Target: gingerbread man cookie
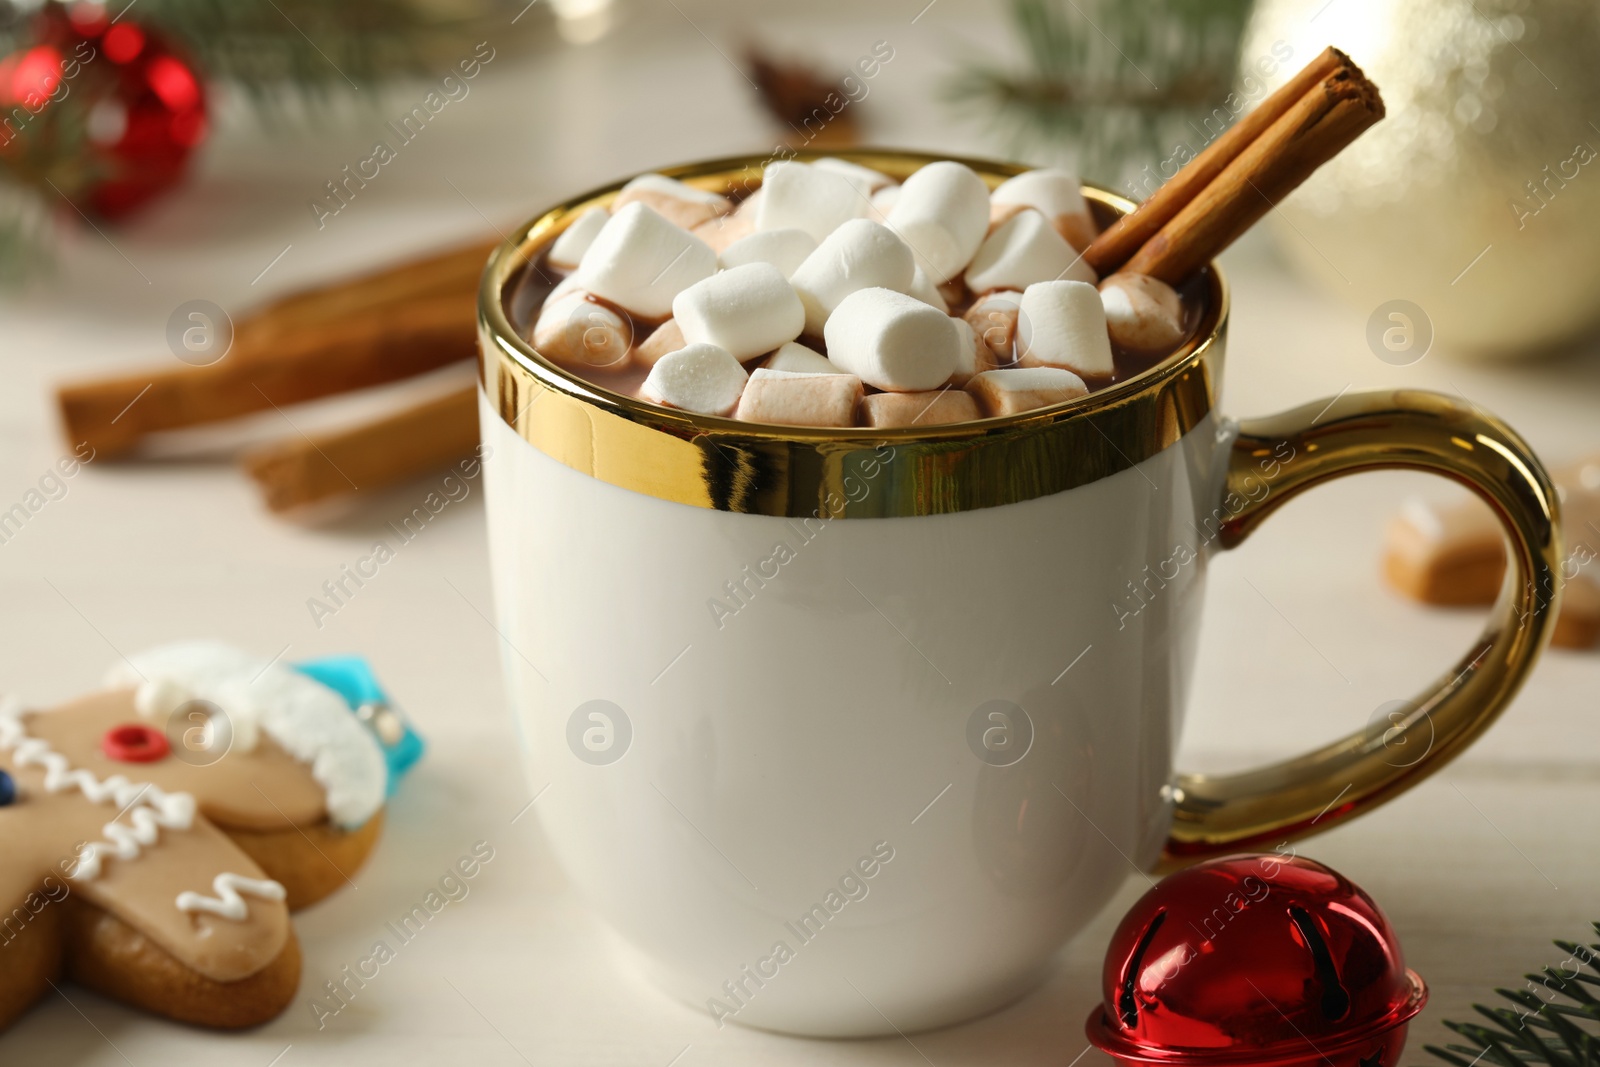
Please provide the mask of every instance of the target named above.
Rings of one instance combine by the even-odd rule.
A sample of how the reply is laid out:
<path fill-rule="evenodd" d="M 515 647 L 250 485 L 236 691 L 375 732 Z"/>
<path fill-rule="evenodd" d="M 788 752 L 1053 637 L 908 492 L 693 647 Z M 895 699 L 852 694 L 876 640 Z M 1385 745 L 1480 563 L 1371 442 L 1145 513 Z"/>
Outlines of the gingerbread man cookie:
<path fill-rule="evenodd" d="M 1442 504 L 1410 499 L 1387 529 L 1384 573 L 1390 584 L 1400 592 L 1422 602 L 1443 605 L 1492 604 L 1499 593 L 1505 572 L 1505 543 L 1501 525 L 1489 507 L 1478 498 L 1461 493 L 1454 502 Z M 1598 455 L 1551 472 L 1561 499 L 1563 535 L 1567 554 L 1560 571 L 1564 591 L 1552 640 L 1557 647 L 1588 648 L 1600 641 L 1600 459 Z"/>
<path fill-rule="evenodd" d="M 287 1007 L 299 986 L 300 955 L 288 912 L 315 902 L 347 882 L 369 854 L 380 833 L 388 774 L 383 748 L 336 691 L 289 667 L 269 664 L 224 644 L 196 642 L 161 647 L 117 666 L 105 689 L 49 711 L 27 712 L 13 700 L 0 705 L 0 1031 L 64 977 L 154 1013 L 194 1024 L 233 1028 L 265 1023 Z"/>

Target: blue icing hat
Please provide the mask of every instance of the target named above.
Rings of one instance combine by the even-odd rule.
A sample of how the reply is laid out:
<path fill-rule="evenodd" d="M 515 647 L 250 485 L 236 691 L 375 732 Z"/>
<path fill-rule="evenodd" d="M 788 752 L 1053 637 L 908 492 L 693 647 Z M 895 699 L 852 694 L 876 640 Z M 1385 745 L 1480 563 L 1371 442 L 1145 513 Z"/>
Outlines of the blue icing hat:
<path fill-rule="evenodd" d="M 359 655 L 325 657 L 293 665 L 294 669 L 335 691 L 346 701 L 352 711 L 368 728 L 379 743 L 388 767 L 388 795 L 393 795 L 401 778 L 420 760 L 425 750 L 425 743 L 401 713 L 390 702 L 367 662 Z"/>

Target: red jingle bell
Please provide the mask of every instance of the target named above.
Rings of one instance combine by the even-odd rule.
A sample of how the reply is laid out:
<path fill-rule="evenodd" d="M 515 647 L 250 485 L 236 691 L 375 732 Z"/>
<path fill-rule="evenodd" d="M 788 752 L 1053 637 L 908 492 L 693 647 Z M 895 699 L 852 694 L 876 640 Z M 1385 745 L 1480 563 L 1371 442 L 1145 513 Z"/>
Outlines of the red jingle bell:
<path fill-rule="evenodd" d="M 1169 876 L 1143 896 L 1124 917 L 1108 948 L 1103 975 L 1104 1003 L 1091 1014 L 1086 1027 L 1091 1042 L 1123 1064 L 1180 1067 L 1393 1067 L 1402 1051 L 1409 1021 L 1425 1004 L 1428 992 L 1420 977 L 1405 967 L 1398 940 L 1383 913 L 1365 892 L 1332 869 L 1301 857 L 1264 854 L 1232 856 L 1203 863 Z"/>

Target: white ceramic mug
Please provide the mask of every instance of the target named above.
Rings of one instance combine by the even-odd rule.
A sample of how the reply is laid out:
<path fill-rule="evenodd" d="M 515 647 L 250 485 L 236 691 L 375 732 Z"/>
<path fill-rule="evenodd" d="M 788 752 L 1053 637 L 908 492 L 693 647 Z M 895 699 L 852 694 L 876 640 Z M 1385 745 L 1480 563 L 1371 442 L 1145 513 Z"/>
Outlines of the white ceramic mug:
<path fill-rule="evenodd" d="M 1440 395 L 1401 392 L 1352 396 L 1241 425 L 1214 411 L 1228 310 L 1225 286 L 1214 270 L 1199 336 L 1160 366 L 1080 400 L 1019 416 L 919 430 L 771 428 L 668 411 L 584 382 L 539 356 L 510 322 L 510 293 L 523 266 L 584 208 L 610 199 L 616 186 L 575 199 L 532 220 L 490 261 L 480 299 L 485 470 L 494 578 L 508 684 L 541 822 L 561 866 L 665 989 L 715 1019 L 810 1035 L 855 1036 L 910 1031 L 958 1021 L 1000 1006 L 1038 983 L 1058 949 L 1102 907 L 1130 872 L 1292 839 L 1337 824 L 1416 783 L 1481 733 L 1515 691 L 1549 634 L 1558 550 L 1548 478 L 1512 431 Z M 1224 778 L 1177 773 L 1172 765 L 1198 634 L 1207 555 L 1236 544 L 1276 505 L 1329 476 L 1389 465 L 1432 470 L 1471 484 L 1504 518 L 1515 563 L 1495 619 L 1462 663 L 1411 705 L 1398 732 L 1389 722 L 1287 763 Z M 758 158 L 680 167 L 673 175 L 717 191 L 759 182 Z M 902 153 L 850 153 L 847 157 L 902 178 L 932 157 Z M 1415 729 L 1429 756 L 1401 767 L 1387 749 Z M 992 185 L 1020 168 L 969 160 Z M 1112 194 L 1085 189 L 1104 212 L 1130 207 Z"/>

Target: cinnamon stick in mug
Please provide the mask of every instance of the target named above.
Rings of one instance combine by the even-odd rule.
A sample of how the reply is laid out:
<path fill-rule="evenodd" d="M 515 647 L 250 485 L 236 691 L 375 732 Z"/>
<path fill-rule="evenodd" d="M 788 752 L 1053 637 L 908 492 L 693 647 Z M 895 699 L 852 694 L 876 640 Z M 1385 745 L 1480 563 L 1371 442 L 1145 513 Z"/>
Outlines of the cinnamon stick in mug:
<path fill-rule="evenodd" d="M 1344 52 L 1330 47 L 1236 122 L 1146 199 L 1136 210 L 1122 217 L 1096 237 L 1084 253 L 1084 259 L 1102 278 L 1116 271 L 1140 248 L 1187 205 L 1274 122 L 1305 96 L 1307 92 L 1343 67 L 1354 66 Z"/>
<path fill-rule="evenodd" d="M 1311 88 L 1278 118 L 1185 205 L 1120 268 L 1125 271 L 1149 275 L 1175 285 L 1223 251 L 1317 169 L 1385 115 L 1379 90 L 1352 64 L 1346 65 Z"/>

